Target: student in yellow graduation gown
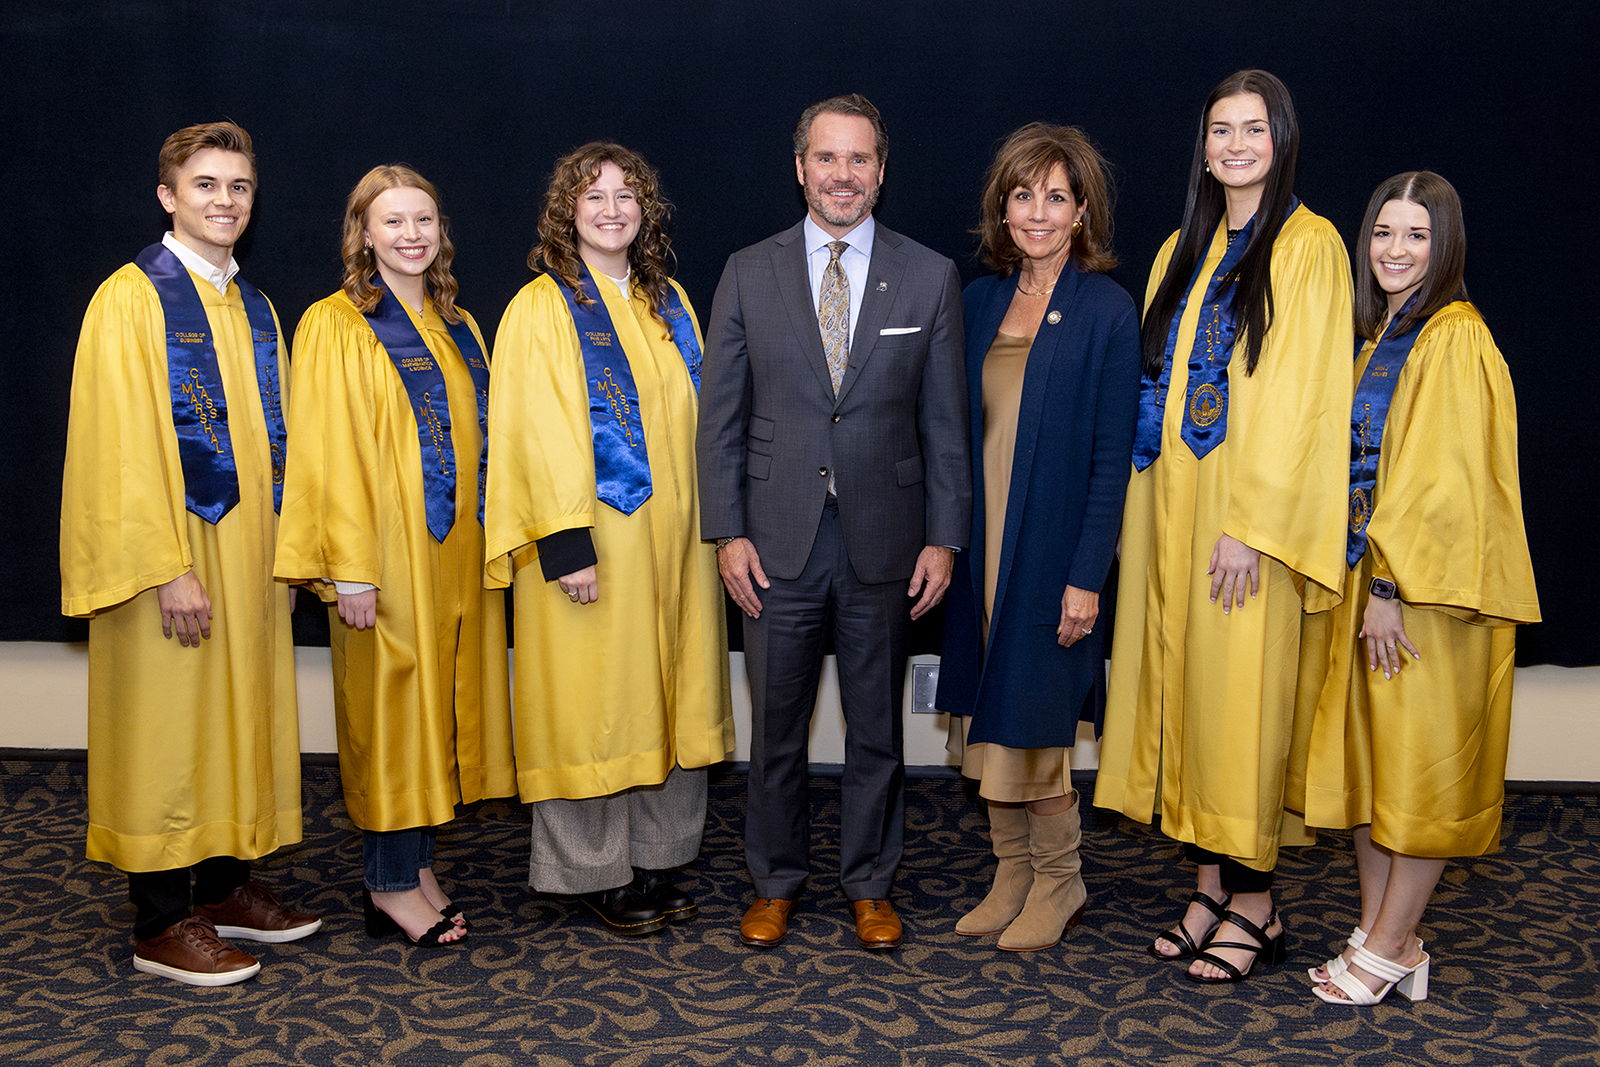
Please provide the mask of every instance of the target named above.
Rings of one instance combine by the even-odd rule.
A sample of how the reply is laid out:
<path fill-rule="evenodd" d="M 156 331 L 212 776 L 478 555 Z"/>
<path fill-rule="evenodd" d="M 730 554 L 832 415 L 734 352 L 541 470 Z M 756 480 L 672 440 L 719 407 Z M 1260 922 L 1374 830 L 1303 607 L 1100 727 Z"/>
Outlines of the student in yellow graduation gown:
<path fill-rule="evenodd" d="M 1332 1003 L 1375 1004 L 1394 987 L 1415 1001 L 1426 996 L 1430 960 L 1415 932 L 1449 856 L 1483 855 L 1498 849 L 1512 692 L 1515 625 L 1540 619 L 1520 505 L 1515 402 L 1506 364 L 1464 286 L 1465 239 L 1460 199 L 1446 179 L 1426 171 L 1399 174 L 1380 185 L 1369 202 L 1358 241 L 1355 322 L 1361 348 L 1350 427 L 1351 469 L 1346 571 L 1342 601 L 1331 611 L 1309 617 L 1302 657 L 1302 735 L 1290 789 L 1312 827 L 1353 828 L 1361 891 L 1360 920 L 1342 953 L 1311 973 L 1319 999 Z"/>
<path fill-rule="evenodd" d="M 694 448 L 701 341 L 693 310 L 668 272 L 671 256 L 657 174 L 639 155 L 619 145 L 592 142 L 556 162 L 529 262 L 548 270 L 515 296 L 496 335 L 487 513 L 489 585 L 515 584 L 515 709 L 519 793 L 533 805 L 530 885 L 538 891 L 574 895 L 619 935 L 644 934 L 693 917 L 697 906 L 668 873 L 697 856 L 704 824 L 708 766 L 726 757 L 732 746 L 724 607 L 713 547 L 700 541 Z"/>
<path fill-rule="evenodd" d="M 276 565 L 280 577 L 311 582 L 336 606 L 330 614 L 340 766 L 347 810 L 362 832 L 367 933 L 381 937 L 397 928 L 415 943 L 446 944 L 466 936 L 466 920 L 432 874 L 435 828 L 454 819 L 456 804 L 514 793 L 503 594 L 482 588 L 483 531 L 480 517 L 488 379 L 487 354 L 473 319 L 455 305 L 454 250 L 434 187 L 409 166 L 376 166 L 359 181 L 347 200 L 342 246 L 345 274 L 342 289 L 309 308 L 296 331 L 297 379 L 283 520 Z"/>
<path fill-rule="evenodd" d="M 231 121 L 189 126 L 168 137 L 160 152 L 158 198 L 173 219 L 173 230 L 100 286 L 85 317 L 74 369 L 61 514 L 62 605 L 64 614 L 89 618 L 88 856 L 127 871 L 135 910 L 135 968 L 189 984 L 216 986 L 249 979 L 261 964 L 221 938 L 284 943 L 316 932 L 321 920 L 288 907 L 250 877 L 249 861 L 301 840 L 299 757 L 289 590 L 273 580 L 271 557 L 277 523 L 274 484 L 282 478 L 283 432 L 279 376 L 288 366 L 271 304 L 237 275 L 232 249 L 250 220 L 257 180 L 251 138 Z"/>
<path fill-rule="evenodd" d="M 1280 841 L 1300 839 L 1304 829 L 1284 816 L 1284 789 L 1292 732 L 1303 588 L 1340 584 L 1347 442 L 1343 413 L 1349 408 L 1349 261 L 1337 232 L 1292 196 L 1299 132 L 1290 92 L 1269 72 L 1247 69 L 1214 88 L 1201 114 L 1182 228 L 1165 244 L 1152 270 L 1143 330 L 1145 370 L 1122 539 L 1120 590 L 1095 803 L 1147 823 L 1159 814 L 1163 833 L 1180 842 L 1197 869 L 1197 884 L 1184 915 L 1148 947 L 1159 959 L 1190 960 L 1188 975 L 1200 982 L 1238 981 L 1256 965 L 1282 960 L 1285 942 L 1270 890 Z"/>

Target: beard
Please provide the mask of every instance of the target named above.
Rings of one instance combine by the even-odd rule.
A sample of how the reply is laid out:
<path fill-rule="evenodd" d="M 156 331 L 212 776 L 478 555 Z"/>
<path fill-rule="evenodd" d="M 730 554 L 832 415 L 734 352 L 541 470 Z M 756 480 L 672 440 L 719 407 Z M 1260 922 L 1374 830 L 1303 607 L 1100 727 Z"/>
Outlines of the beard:
<path fill-rule="evenodd" d="M 852 227 L 866 217 L 874 208 L 878 197 L 879 187 L 875 186 L 869 189 L 859 182 L 835 182 L 822 189 L 809 184 L 805 185 L 805 196 L 808 206 L 829 225 L 842 228 Z M 848 203 L 840 203 L 828 195 L 828 190 L 848 189 L 860 195 Z"/>

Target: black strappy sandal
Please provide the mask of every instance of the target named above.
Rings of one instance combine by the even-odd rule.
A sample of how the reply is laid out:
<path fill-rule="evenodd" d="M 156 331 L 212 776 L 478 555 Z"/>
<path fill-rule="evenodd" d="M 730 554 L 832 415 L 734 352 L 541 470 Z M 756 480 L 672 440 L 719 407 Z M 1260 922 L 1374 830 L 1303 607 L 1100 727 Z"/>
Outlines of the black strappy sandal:
<path fill-rule="evenodd" d="M 1147 946 L 1147 952 L 1158 960 L 1167 961 L 1185 961 L 1193 958 L 1201 951 L 1201 947 L 1188 933 L 1181 920 L 1176 926 L 1159 934 L 1157 940 L 1163 939 L 1180 947 L 1179 953 L 1168 955 L 1159 951 L 1154 942 Z M 1231 902 L 1231 895 L 1226 895 L 1223 901 L 1219 902 L 1204 893 L 1197 891 L 1191 895 L 1186 905 L 1196 903 L 1201 904 L 1217 918 L 1218 927 L 1229 913 L 1226 906 Z"/>
<path fill-rule="evenodd" d="M 443 917 L 420 936 L 414 938 L 393 918 L 376 906 L 369 891 L 363 887 L 363 904 L 365 931 L 370 938 L 380 939 L 397 933 L 415 945 L 423 947 L 443 947 L 453 945 L 465 940 L 465 935 L 448 941 L 440 940 L 444 935 L 462 929 L 452 919 Z"/>
<path fill-rule="evenodd" d="M 1269 938 L 1263 929 L 1239 914 L 1228 910 L 1219 926 L 1230 922 L 1253 939 L 1254 943 L 1208 940 L 1202 950 L 1196 953 L 1194 958 L 1210 964 L 1226 972 L 1224 977 L 1209 977 L 1188 973 L 1187 977 L 1199 984 L 1222 984 L 1239 982 L 1256 970 L 1258 963 L 1263 968 L 1283 963 L 1286 957 L 1286 929 L 1281 929 L 1277 936 Z M 1212 949 L 1238 949 L 1251 951 L 1254 955 L 1249 966 L 1242 971 L 1230 962 L 1214 955 Z M 1270 927 L 1275 922 L 1281 922 L 1275 910 L 1270 916 L 1266 925 Z"/>

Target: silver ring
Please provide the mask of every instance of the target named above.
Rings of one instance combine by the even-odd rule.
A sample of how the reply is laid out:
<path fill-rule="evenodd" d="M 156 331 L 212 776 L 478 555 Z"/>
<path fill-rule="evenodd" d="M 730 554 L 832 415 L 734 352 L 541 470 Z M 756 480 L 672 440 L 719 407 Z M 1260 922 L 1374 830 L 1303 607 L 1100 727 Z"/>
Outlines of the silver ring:
<path fill-rule="evenodd" d="M 1091 628 L 1086 628 L 1082 630 L 1082 633 L 1085 637 L 1093 632 Z"/>
<path fill-rule="evenodd" d="M 577 602 L 579 598 L 578 594 L 575 592 L 570 594 L 569 595 L 569 599 L 573 602 Z"/>

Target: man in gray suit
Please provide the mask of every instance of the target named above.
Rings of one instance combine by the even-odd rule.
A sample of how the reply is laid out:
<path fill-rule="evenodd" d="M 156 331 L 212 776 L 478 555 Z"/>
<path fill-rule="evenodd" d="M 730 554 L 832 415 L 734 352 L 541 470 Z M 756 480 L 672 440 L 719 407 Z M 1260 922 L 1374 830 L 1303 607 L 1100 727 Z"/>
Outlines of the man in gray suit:
<path fill-rule="evenodd" d="M 902 927 L 887 898 L 903 846 L 902 696 L 909 622 L 936 606 L 949 584 L 954 552 L 965 545 L 971 499 L 961 297 L 952 262 L 875 222 L 871 214 L 883 176 L 888 143 L 878 111 L 854 93 L 811 106 L 794 133 L 795 167 L 809 209 L 802 223 L 730 256 L 713 303 L 703 375 L 698 442 L 703 538 L 716 541 L 723 584 L 742 611 L 753 716 L 745 851 L 757 898 L 740 925 L 744 943 L 764 948 L 780 942 L 808 872 L 807 742 L 826 633 L 831 628 L 846 726 L 840 876 L 862 947 L 883 950 L 899 945 Z"/>

